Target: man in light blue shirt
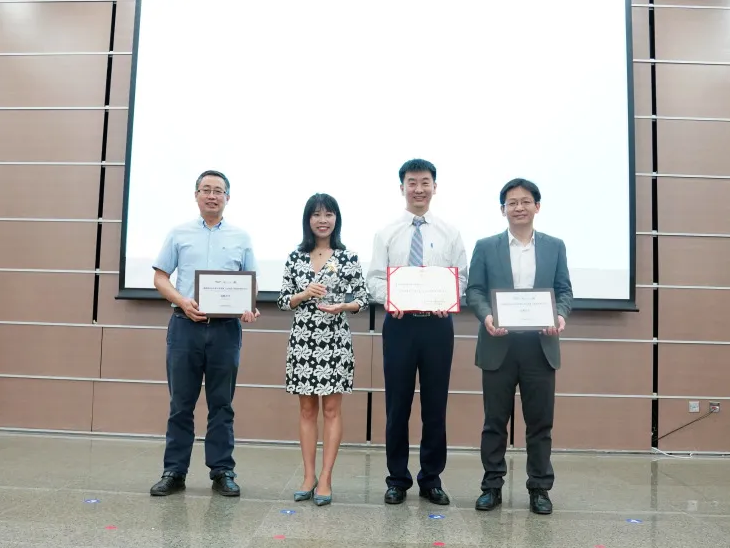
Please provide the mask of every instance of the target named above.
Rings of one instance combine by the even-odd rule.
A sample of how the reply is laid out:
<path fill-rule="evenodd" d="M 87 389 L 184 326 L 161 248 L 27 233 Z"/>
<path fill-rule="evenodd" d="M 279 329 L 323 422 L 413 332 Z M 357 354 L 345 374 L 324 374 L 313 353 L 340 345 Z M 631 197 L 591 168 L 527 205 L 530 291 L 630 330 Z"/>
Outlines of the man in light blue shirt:
<path fill-rule="evenodd" d="M 202 173 L 196 181 L 195 196 L 201 217 L 175 228 L 169 233 L 153 266 L 155 287 L 172 305 L 173 312 L 168 325 L 166 362 L 170 404 L 162 478 L 150 490 L 151 495 L 164 496 L 184 489 L 194 440 L 194 410 L 205 377 L 206 399 L 209 413 L 205 444 L 205 457 L 214 489 L 224 496 L 240 496 L 240 488 L 235 482 L 233 451 L 234 444 L 232 399 L 234 395 L 242 341 L 242 322 L 254 322 L 259 314 L 258 310 L 247 312 L 240 318 L 208 318 L 199 309 L 194 299 L 195 270 L 257 271 L 257 267 L 249 234 L 223 220 L 223 212 L 230 198 L 230 183 L 223 173 L 210 170 Z M 172 285 L 170 277 L 177 270 L 176 286 Z"/>

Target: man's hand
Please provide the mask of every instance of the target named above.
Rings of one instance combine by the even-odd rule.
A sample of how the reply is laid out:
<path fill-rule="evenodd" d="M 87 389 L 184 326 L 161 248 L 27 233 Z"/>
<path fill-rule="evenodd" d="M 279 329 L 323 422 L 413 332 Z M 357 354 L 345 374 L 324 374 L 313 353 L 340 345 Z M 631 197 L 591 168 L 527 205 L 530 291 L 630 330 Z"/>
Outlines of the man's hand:
<path fill-rule="evenodd" d="M 491 336 L 505 336 L 508 332 L 505 328 L 496 328 L 493 323 L 493 316 L 491 315 L 486 316 L 484 324 L 487 331 Z"/>
<path fill-rule="evenodd" d="M 434 311 L 434 313 L 437 317 L 441 318 L 445 318 L 449 316 L 449 312 L 444 310 L 436 310 L 438 311 Z"/>
<path fill-rule="evenodd" d="M 186 298 L 181 301 L 179 306 L 183 311 L 186 315 L 189 318 L 193 321 L 198 322 L 208 320 L 205 314 L 199 311 L 198 304 L 194 299 Z"/>
<path fill-rule="evenodd" d="M 260 312 L 256 308 L 254 312 L 248 311 L 243 313 L 241 317 L 241 321 L 245 323 L 251 323 L 255 322 L 258 317 L 260 316 Z"/>
<path fill-rule="evenodd" d="M 543 330 L 542 333 L 549 336 L 556 336 L 560 334 L 565 328 L 565 319 L 559 315 L 558 318 L 558 324 L 557 328 L 555 327 L 551 327 Z"/>
<path fill-rule="evenodd" d="M 391 316 L 396 319 L 402 319 L 404 315 L 404 312 L 400 310 L 396 311 L 392 311 L 391 313 Z"/>

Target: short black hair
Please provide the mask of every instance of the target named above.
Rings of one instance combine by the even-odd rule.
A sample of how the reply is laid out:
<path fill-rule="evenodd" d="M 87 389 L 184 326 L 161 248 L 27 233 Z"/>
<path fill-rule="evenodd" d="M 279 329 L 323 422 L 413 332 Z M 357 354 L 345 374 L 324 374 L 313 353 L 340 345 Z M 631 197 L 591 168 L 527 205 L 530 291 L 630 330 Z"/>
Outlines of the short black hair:
<path fill-rule="evenodd" d="M 302 220 L 303 238 L 297 249 L 302 252 L 311 252 L 315 247 L 316 240 L 310 224 L 311 217 L 320 208 L 335 214 L 336 218 L 334 230 L 330 236 L 330 245 L 333 250 L 346 250 L 345 246 L 341 241 L 340 236 L 342 224 L 342 219 L 339 206 L 335 198 L 327 194 L 321 193 L 317 193 L 310 197 L 305 205 Z"/>
<path fill-rule="evenodd" d="M 501 206 L 505 206 L 506 196 L 509 191 L 515 188 L 521 187 L 530 192 L 534 199 L 535 203 L 540 203 L 541 199 L 541 194 L 536 184 L 528 180 L 521 178 L 515 178 L 504 185 L 499 196 Z"/>
<path fill-rule="evenodd" d="M 215 170 L 206 170 L 197 177 L 195 188 L 197 192 L 200 184 L 205 177 L 209 176 L 213 176 L 221 178 L 225 184 L 226 194 L 230 194 L 230 183 L 228 179 L 222 172 Z"/>
<path fill-rule="evenodd" d="M 436 167 L 431 162 L 421 159 L 412 159 L 403 164 L 399 171 L 399 177 L 402 185 L 404 182 L 405 174 L 408 172 L 416 172 L 429 171 L 435 183 L 436 179 Z"/>

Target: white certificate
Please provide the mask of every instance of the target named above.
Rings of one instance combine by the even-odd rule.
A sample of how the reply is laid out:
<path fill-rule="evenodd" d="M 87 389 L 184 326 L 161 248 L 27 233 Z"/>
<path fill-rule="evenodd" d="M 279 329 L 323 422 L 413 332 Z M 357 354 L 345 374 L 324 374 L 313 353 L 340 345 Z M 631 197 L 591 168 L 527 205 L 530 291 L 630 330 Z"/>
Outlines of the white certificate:
<path fill-rule="evenodd" d="M 254 310 L 256 290 L 255 272 L 241 271 L 203 271 L 195 271 L 195 297 L 199 310 L 208 317 L 239 317 L 245 312 Z"/>
<path fill-rule="evenodd" d="M 413 267 L 388 267 L 387 274 L 387 291 L 386 310 L 390 312 L 424 312 L 443 311 L 456 312 L 460 311 L 458 267 L 438 267 L 434 266 L 420 267 Z"/>
<path fill-rule="evenodd" d="M 532 290 L 492 290 L 492 308 L 495 327 L 508 329 L 528 331 L 548 328 L 557 326 L 557 319 L 554 294 L 553 289 L 536 289 Z"/>

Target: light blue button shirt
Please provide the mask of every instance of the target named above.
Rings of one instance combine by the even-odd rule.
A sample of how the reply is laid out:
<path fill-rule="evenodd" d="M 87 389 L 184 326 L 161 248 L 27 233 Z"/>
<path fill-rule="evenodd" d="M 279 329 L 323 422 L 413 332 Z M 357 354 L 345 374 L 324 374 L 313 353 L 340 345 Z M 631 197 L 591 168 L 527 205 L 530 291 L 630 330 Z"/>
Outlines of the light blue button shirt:
<path fill-rule="evenodd" d="M 252 248 L 251 239 L 247 232 L 230 224 L 223 220 L 212 228 L 207 227 L 204 218 L 200 217 L 194 221 L 175 227 L 168 235 L 156 260 L 152 267 L 171 275 L 177 270 L 176 290 L 185 297 L 194 298 L 195 270 L 257 271 L 257 265 Z"/>

